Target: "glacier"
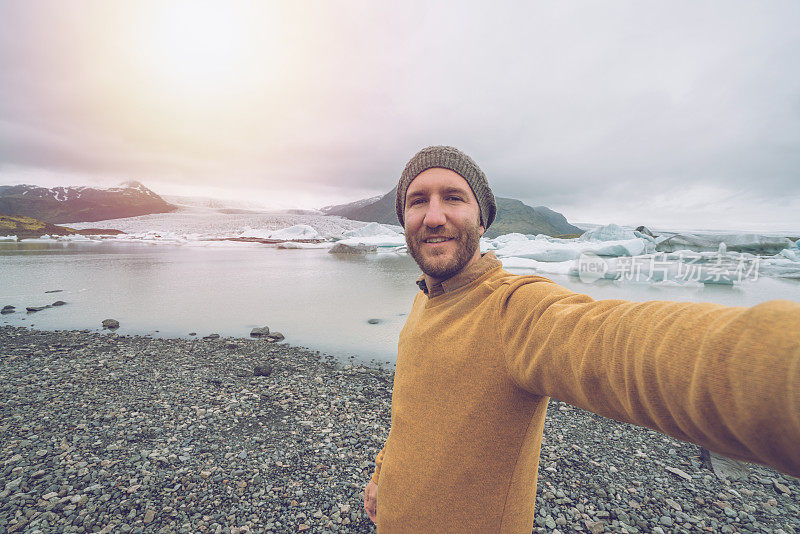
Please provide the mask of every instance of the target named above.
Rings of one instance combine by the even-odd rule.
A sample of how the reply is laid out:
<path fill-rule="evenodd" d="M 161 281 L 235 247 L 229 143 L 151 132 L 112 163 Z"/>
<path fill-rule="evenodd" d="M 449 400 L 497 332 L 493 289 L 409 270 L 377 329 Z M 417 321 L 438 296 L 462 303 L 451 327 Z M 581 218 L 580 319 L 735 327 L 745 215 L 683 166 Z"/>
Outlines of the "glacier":
<path fill-rule="evenodd" d="M 800 280 L 800 249 L 797 242 L 785 237 L 755 234 L 687 233 L 672 233 L 654 237 L 648 233 L 611 224 L 594 228 L 575 239 L 556 238 L 544 235 L 505 234 L 492 239 L 480 238 L 480 250 L 494 252 L 506 268 L 522 273 L 573 276 L 583 281 L 610 280 L 633 283 L 668 284 L 737 284 L 763 276 Z M 156 245 L 207 246 L 267 246 L 286 249 L 311 249 L 330 248 L 335 245 L 376 247 L 376 252 L 407 254 L 402 226 L 348 220 L 340 217 L 311 214 L 253 214 L 212 215 L 180 210 L 174 213 L 102 221 L 101 226 L 129 232 L 115 236 L 42 236 L 38 242 L 95 242 L 105 240 Z M 242 238 L 282 241 L 274 244 L 250 243 L 229 241 Z M 99 223 L 79 223 L 69 225 L 74 228 L 94 227 Z M 17 240 L 12 236 L 2 238 L 3 242 Z"/>

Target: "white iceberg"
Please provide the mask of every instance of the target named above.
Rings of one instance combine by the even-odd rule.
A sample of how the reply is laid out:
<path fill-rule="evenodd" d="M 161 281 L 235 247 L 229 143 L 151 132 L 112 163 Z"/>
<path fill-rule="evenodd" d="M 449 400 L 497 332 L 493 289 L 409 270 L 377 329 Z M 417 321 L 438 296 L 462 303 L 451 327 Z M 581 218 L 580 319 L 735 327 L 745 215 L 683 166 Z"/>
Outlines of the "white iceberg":
<path fill-rule="evenodd" d="M 275 245 L 276 248 L 285 249 L 321 249 L 333 247 L 334 243 L 329 241 L 315 243 L 309 243 L 290 241 L 285 241 Z"/>
<path fill-rule="evenodd" d="M 507 244 L 513 242 L 522 242 L 529 241 L 531 238 L 523 234 L 519 233 L 511 233 L 498 236 L 491 240 L 496 246 Z M 536 237 L 532 238 L 536 239 Z"/>
<path fill-rule="evenodd" d="M 265 239 L 284 240 L 288 241 L 299 240 L 320 240 L 325 239 L 318 231 L 309 225 L 303 224 L 299 224 L 278 230 L 258 229 L 247 228 L 237 237 L 246 238 Z"/>
<path fill-rule="evenodd" d="M 398 234 L 383 234 L 385 235 L 380 235 L 357 237 L 351 237 L 337 241 L 337 244 L 342 244 L 348 246 L 355 247 L 359 245 L 371 245 L 379 247 L 394 247 L 405 246 L 405 236 Z"/>
<path fill-rule="evenodd" d="M 7 235 L 5 236 L 0 236 L 0 242 L 12 242 L 10 241 L 16 242 L 17 240 L 17 236 L 15 235 Z"/>
<path fill-rule="evenodd" d="M 615 224 L 610 224 L 589 230 L 581 235 L 578 239 L 582 241 L 619 241 L 635 239 L 645 234 L 640 234 L 637 236 L 633 230 L 629 230 Z"/>
<path fill-rule="evenodd" d="M 309 225 L 303 224 L 299 224 L 275 231 L 271 235 L 271 239 L 300 240 L 320 240 L 325 238 L 315 229 Z"/>
<path fill-rule="evenodd" d="M 360 228 L 343 232 L 343 238 L 375 237 L 376 236 L 391 236 L 393 237 L 402 234 L 389 225 L 384 225 L 374 222 L 370 222 L 370 223 Z"/>
<path fill-rule="evenodd" d="M 773 255 L 785 249 L 794 247 L 794 243 L 788 238 L 753 234 L 690 234 L 686 233 L 660 237 L 655 240 L 657 250 L 661 252 L 673 252 L 681 250 L 704 251 L 718 251 L 721 243 L 725 243 L 727 251 L 744 252 L 766 255 Z"/>
<path fill-rule="evenodd" d="M 583 254 L 594 254 L 600 256 L 635 256 L 655 251 L 651 241 L 641 238 L 611 241 L 589 241 L 577 239 L 561 239 L 544 236 L 537 236 L 532 239 L 526 237 L 521 239 L 518 234 L 512 239 L 502 239 L 496 238 L 494 242 L 496 246 L 495 253 L 499 258 L 512 257 L 525 258 L 545 262 L 560 262 L 578 259 Z"/>
<path fill-rule="evenodd" d="M 571 275 L 576 273 L 576 261 L 552 262 L 543 262 L 527 258 L 511 257 L 501 259 L 504 269 L 521 270 L 532 270 L 539 273 L 550 274 Z"/>
<path fill-rule="evenodd" d="M 782 250 L 775 256 L 782 256 L 782 257 L 796 262 L 800 262 L 800 248 L 790 248 Z M 800 243 L 800 241 L 797 242 Z"/>

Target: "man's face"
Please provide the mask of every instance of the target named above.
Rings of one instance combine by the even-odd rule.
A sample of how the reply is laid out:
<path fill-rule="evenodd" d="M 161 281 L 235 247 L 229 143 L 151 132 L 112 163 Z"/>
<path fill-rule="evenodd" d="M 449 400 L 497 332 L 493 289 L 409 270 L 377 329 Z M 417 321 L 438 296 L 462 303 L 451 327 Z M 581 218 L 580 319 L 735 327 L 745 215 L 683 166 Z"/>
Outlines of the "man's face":
<path fill-rule="evenodd" d="M 407 190 L 404 216 L 406 240 L 410 253 L 425 274 L 436 284 L 456 274 L 473 261 L 480 257 L 479 239 L 486 229 L 480 224 L 480 208 L 468 183 L 458 174 L 448 169 L 433 168 L 422 172 L 411 182 Z"/>

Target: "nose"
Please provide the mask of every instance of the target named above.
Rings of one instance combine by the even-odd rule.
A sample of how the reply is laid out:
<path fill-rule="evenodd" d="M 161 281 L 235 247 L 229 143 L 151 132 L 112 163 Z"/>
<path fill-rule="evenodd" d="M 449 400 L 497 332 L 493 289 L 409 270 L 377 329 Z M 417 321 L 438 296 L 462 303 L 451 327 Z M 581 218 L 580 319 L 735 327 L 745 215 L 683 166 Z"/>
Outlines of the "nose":
<path fill-rule="evenodd" d="M 434 228 L 445 225 L 446 220 L 444 211 L 444 207 L 439 199 L 434 197 L 429 200 L 423 223 L 430 228 Z"/>

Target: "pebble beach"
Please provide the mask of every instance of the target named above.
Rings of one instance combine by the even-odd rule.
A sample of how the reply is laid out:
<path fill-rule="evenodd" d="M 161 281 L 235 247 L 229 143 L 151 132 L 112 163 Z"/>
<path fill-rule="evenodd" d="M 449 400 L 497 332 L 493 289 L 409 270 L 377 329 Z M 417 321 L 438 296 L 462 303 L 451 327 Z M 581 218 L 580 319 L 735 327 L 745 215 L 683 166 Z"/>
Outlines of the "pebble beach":
<path fill-rule="evenodd" d="M 373 459 L 388 435 L 393 374 L 392 368 L 349 363 L 312 350 L 256 339 L 167 339 L 86 331 L 42 331 L 4 325 L 0 330 L 0 532 L 207 532 L 237 534 L 248 532 L 374 532 L 374 528 L 362 509 L 362 491 L 373 469 Z M 655 432 L 615 422 L 551 399 L 540 460 L 535 532 L 647 532 L 800 533 L 800 481 L 764 467 L 751 465 L 739 480 L 718 477 L 695 445 L 679 442 Z"/>

